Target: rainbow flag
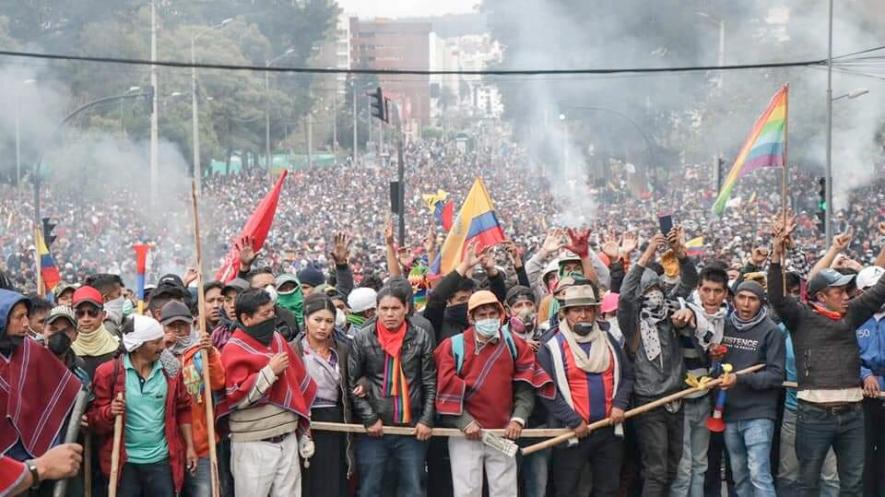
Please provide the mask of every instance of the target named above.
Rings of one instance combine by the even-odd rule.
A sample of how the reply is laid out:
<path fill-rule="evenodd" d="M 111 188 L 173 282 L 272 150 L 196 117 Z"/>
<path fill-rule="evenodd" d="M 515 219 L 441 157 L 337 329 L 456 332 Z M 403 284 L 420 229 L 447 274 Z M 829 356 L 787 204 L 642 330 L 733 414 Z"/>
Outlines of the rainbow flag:
<path fill-rule="evenodd" d="M 727 202 L 738 179 L 742 176 L 757 169 L 772 167 L 783 167 L 785 162 L 787 121 L 788 85 L 783 85 L 772 98 L 767 108 L 754 124 L 752 130 L 738 155 L 732 168 L 723 182 L 721 191 L 713 206 L 713 212 L 720 216 L 725 210 Z"/>
<path fill-rule="evenodd" d="M 43 237 L 42 229 L 37 229 L 35 232 L 35 245 L 38 252 L 38 256 L 40 265 L 40 274 L 45 294 L 52 292 L 61 280 L 60 273 L 48 248 Z"/>
<path fill-rule="evenodd" d="M 477 250 L 481 251 L 490 246 L 503 242 L 505 238 L 504 233 L 495 213 L 492 200 L 481 178 L 477 178 L 470 190 L 444 242 L 439 254 L 431 267 L 431 274 L 447 274 L 455 268 L 461 260 L 464 249 L 468 242 L 478 240 Z"/>

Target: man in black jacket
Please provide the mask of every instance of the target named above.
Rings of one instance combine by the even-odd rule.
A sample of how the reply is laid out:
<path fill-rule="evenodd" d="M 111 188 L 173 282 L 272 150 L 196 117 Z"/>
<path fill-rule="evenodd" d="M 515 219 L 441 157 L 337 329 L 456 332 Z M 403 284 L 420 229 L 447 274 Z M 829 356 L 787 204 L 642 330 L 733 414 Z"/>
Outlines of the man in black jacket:
<path fill-rule="evenodd" d="M 435 343 L 440 343 L 445 339 L 463 332 L 469 325 L 467 315 L 467 306 L 469 298 L 476 289 L 476 282 L 471 278 L 470 274 L 476 265 L 481 264 L 486 273 L 489 283 L 489 289 L 501 303 L 506 300 L 506 283 L 503 273 L 496 268 L 491 251 L 487 249 L 480 254 L 476 254 L 476 242 L 466 245 L 462 262 L 452 271 L 442 279 L 429 295 L 428 301 L 423 313 L 425 318 L 430 321 L 435 331 Z"/>
<path fill-rule="evenodd" d="M 808 306 L 784 294 L 782 269 L 780 261 L 795 225 L 793 219 L 788 219 L 786 225 L 775 227 L 775 238 L 768 275 L 768 294 L 773 307 L 791 333 L 795 351 L 798 385 L 798 415 L 796 445 L 802 496 L 818 496 L 821 466 L 831 446 L 836 454 L 842 496 L 861 496 L 865 445 L 859 348 L 854 331 L 881 308 L 885 301 L 885 278 L 853 300 L 849 300 L 847 287 L 853 278 L 829 269 L 822 270 L 808 281 Z"/>
<path fill-rule="evenodd" d="M 357 458 L 360 475 L 359 497 L 374 497 L 382 494 L 385 474 L 388 468 L 395 469 L 398 479 L 396 495 L 403 497 L 420 497 L 424 495 L 426 441 L 430 439 L 435 414 L 436 374 L 431 337 L 427 332 L 411 324 L 407 318 L 408 306 L 411 302 L 410 295 L 400 287 L 385 287 L 378 293 L 376 326 L 366 326 L 355 334 L 348 362 L 349 373 L 348 388 L 352 395 L 354 414 L 367 428 L 367 435 L 358 439 Z M 416 428 L 416 437 L 384 435 L 384 426 L 406 426 Z M 352 393 L 364 381 L 364 396 Z"/>

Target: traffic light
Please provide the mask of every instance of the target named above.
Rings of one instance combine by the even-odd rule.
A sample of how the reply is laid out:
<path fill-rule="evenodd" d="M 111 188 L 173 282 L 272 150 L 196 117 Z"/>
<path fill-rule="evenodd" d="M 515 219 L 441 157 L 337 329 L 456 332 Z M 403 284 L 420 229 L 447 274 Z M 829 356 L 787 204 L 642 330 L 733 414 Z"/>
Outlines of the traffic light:
<path fill-rule="evenodd" d="M 43 237 L 48 249 L 57 238 L 53 233 L 54 228 L 57 226 L 57 223 L 53 222 L 49 217 L 42 218 L 42 223 Z"/>
<path fill-rule="evenodd" d="M 827 200 L 826 177 L 821 177 L 818 182 L 819 184 L 819 196 L 816 214 L 818 221 L 818 228 L 823 234 L 826 230 Z"/>
<path fill-rule="evenodd" d="M 376 91 L 368 94 L 371 100 L 371 108 L 372 116 L 379 119 L 383 122 L 388 123 L 389 119 L 386 100 L 383 95 L 382 89 L 381 87 L 377 87 Z"/>

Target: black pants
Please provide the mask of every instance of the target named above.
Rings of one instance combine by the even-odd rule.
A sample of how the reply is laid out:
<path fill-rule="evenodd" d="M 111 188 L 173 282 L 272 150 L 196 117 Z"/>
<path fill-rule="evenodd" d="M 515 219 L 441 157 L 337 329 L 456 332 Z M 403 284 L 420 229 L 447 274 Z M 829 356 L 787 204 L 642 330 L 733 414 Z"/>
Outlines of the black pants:
<path fill-rule="evenodd" d="M 615 497 L 619 491 L 619 477 L 624 448 L 623 438 L 615 436 L 613 427 L 608 427 L 591 432 L 589 436 L 581 440 L 574 446 L 560 446 L 555 448 L 553 452 L 553 475 L 556 497 L 572 497 L 577 495 L 583 467 L 589 461 L 592 474 L 592 497 Z"/>
<path fill-rule="evenodd" d="M 313 438 L 315 445 L 315 454 L 311 460 L 309 468 L 302 468 L 302 492 L 304 496 L 315 496 L 344 497 L 348 494 L 347 473 L 348 462 L 346 449 L 347 443 L 346 435 L 341 433 L 314 431 Z M 344 423 L 342 407 L 340 405 L 335 407 L 321 408 L 315 408 L 311 410 L 311 419 L 315 421 Z"/>
<path fill-rule="evenodd" d="M 863 478 L 864 484 L 864 496 L 877 497 L 885 494 L 885 404 L 882 400 L 865 398 L 863 402 L 865 426 L 865 462 Z"/>
<path fill-rule="evenodd" d="M 635 424 L 638 435 L 643 481 L 642 497 L 665 497 L 669 495 L 669 486 L 675 478 L 679 462 L 682 454 L 684 425 L 683 412 L 681 408 L 675 413 L 670 413 L 665 408 L 661 407 L 636 417 Z M 637 404 L 642 405 L 653 399 L 637 399 Z"/>
<path fill-rule="evenodd" d="M 167 459 L 156 463 L 142 464 L 126 463 L 122 468 L 118 490 L 118 497 L 174 497 L 175 493 L 170 463 Z"/>

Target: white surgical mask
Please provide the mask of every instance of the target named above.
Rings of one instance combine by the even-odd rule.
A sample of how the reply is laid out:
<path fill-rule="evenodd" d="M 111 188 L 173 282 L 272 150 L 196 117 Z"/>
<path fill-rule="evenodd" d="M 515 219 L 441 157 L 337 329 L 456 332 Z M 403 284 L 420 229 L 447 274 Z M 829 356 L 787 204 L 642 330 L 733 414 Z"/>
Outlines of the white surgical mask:
<path fill-rule="evenodd" d="M 346 324 L 346 315 L 340 309 L 336 309 L 335 327 L 339 329 L 343 328 Z"/>
<path fill-rule="evenodd" d="M 500 321 L 496 318 L 492 318 L 475 321 L 474 328 L 479 335 L 488 339 L 496 336 L 500 326 Z"/>
<path fill-rule="evenodd" d="M 121 323 L 123 318 L 123 314 L 124 300 L 123 296 L 110 300 L 104 303 L 104 310 L 108 313 L 108 318 L 117 323 Z"/>

